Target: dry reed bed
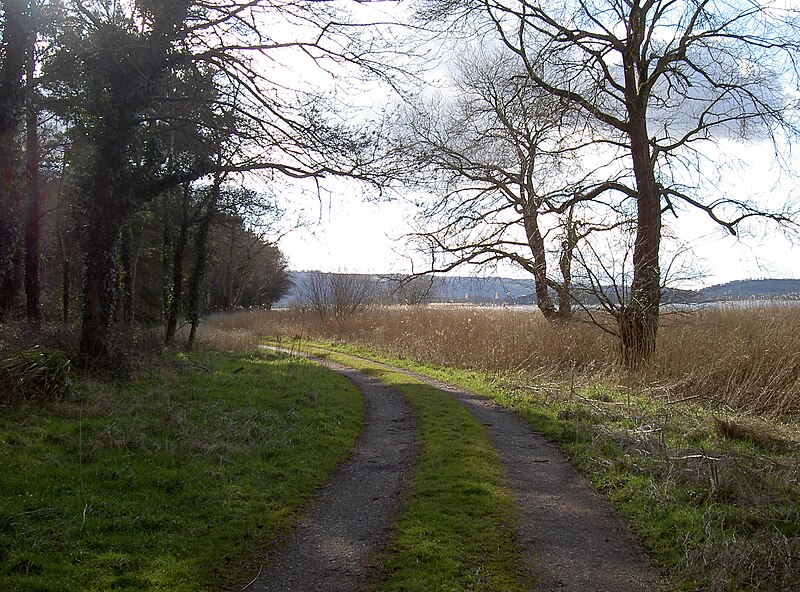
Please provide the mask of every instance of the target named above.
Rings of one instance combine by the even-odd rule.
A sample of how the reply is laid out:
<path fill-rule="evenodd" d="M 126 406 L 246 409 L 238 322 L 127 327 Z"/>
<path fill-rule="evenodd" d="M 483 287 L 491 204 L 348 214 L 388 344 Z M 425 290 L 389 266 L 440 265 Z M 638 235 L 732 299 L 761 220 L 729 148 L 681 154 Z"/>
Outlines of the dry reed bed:
<path fill-rule="evenodd" d="M 657 354 L 649 365 L 632 376 L 619 365 L 614 337 L 587 321 L 551 326 L 535 311 L 513 309 L 451 306 L 404 307 L 396 306 L 364 311 L 337 322 L 303 310 L 247 311 L 211 317 L 200 338 L 231 350 L 254 345 L 260 335 L 340 340 L 433 364 L 503 373 L 523 373 L 539 379 L 602 382 L 630 385 L 660 393 L 672 399 L 694 398 L 709 406 L 727 406 L 737 410 L 766 415 L 797 415 L 800 409 L 800 306 L 768 306 L 749 308 L 721 308 L 663 316 Z"/>

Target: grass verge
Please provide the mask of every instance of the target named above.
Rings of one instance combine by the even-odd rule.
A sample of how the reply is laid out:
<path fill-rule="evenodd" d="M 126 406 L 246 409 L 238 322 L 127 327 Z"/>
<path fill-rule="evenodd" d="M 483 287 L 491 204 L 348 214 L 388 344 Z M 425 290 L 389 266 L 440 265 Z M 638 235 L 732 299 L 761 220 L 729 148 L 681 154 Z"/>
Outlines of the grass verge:
<path fill-rule="evenodd" d="M 656 560 L 671 573 L 680 590 L 724 592 L 800 589 L 800 441 L 797 431 L 773 421 L 768 423 L 733 415 L 722 419 L 688 401 L 684 406 L 630 391 L 587 385 L 529 382 L 520 374 L 500 375 L 445 368 L 387 356 L 352 346 L 320 342 L 316 345 L 410 369 L 481 394 L 519 413 L 537 431 L 550 437 L 592 483 L 607 495 L 637 533 Z"/>
<path fill-rule="evenodd" d="M 351 382 L 315 364 L 268 353 L 236 354 L 206 353 L 191 357 L 180 356 L 172 363 L 125 385 L 83 381 L 77 384 L 76 394 L 56 402 L 0 408 L 0 443 L 4 452 L 0 475 L 0 589 L 11 592 L 136 590 L 193 591 L 219 588 L 254 577 L 259 567 L 253 559 L 287 528 L 335 466 L 344 459 L 360 431 L 363 419 L 363 401 Z"/>
<path fill-rule="evenodd" d="M 460 403 L 435 388 L 402 374 L 354 357 L 303 346 L 302 351 L 322 355 L 376 377 L 402 393 L 412 406 L 419 423 L 420 459 L 407 502 L 395 526 L 393 547 L 385 561 L 386 578 L 375 586 L 381 591 L 426 592 L 471 590 L 489 592 L 512 592 L 530 589 L 530 572 L 515 541 L 511 523 L 514 513 L 513 501 L 500 467 L 500 461 L 483 428 Z"/>

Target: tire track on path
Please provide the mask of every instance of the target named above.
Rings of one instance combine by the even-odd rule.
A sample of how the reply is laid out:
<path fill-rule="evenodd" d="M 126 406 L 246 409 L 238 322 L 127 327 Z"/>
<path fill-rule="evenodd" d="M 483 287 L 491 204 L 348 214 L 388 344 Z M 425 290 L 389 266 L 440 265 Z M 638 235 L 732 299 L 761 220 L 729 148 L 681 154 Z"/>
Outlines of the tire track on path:
<path fill-rule="evenodd" d="M 521 514 L 514 527 L 531 564 L 537 568 L 540 592 L 659 592 L 672 589 L 667 581 L 652 564 L 630 528 L 619 516 L 606 499 L 601 495 L 572 467 L 561 453 L 541 435 L 533 431 L 525 421 L 513 412 L 498 405 L 486 398 L 412 371 L 362 358 L 374 364 L 405 374 L 438 388 L 461 402 L 486 427 L 492 443 L 500 454 L 502 464 Z"/>
<path fill-rule="evenodd" d="M 373 578 L 380 568 L 378 554 L 388 544 L 390 530 L 400 506 L 402 493 L 413 472 L 418 450 L 416 439 L 416 421 L 408 404 L 401 395 L 383 383 L 351 368 L 312 356 L 305 356 L 345 376 L 357 386 L 366 400 L 365 427 L 349 458 L 334 472 L 302 526 L 290 536 L 289 542 L 272 557 L 268 567 L 247 587 L 247 591 L 270 592 L 308 592 L 312 591 L 341 592 L 357 590 Z M 266 348 L 289 354 L 298 353 L 278 348 Z"/>

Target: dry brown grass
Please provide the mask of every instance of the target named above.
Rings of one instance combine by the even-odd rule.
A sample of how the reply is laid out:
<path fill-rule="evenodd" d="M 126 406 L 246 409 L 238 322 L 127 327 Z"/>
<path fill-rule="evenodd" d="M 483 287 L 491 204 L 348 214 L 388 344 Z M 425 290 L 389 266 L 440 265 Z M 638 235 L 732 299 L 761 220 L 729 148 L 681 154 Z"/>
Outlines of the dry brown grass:
<path fill-rule="evenodd" d="M 238 312 L 227 315 L 215 315 L 209 323 L 202 325 L 196 338 L 196 346 L 200 348 L 206 347 L 222 351 L 230 351 L 241 352 L 251 350 L 258 346 L 260 338 L 254 327 L 242 322 L 247 318 L 248 312 Z M 181 344 L 186 342 L 186 337 L 188 333 L 188 328 L 182 328 L 178 332 L 176 341 Z"/>
<path fill-rule="evenodd" d="M 666 317 L 662 328 L 658 355 L 646 372 L 645 379 L 649 382 L 659 382 L 670 391 L 682 397 L 694 397 L 761 414 L 800 414 L 800 307 L 775 305 L 744 309 L 736 308 L 724 308 L 704 311 L 685 317 Z"/>
<path fill-rule="evenodd" d="M 500 372 L 519 372 L 546 379 L 622 383 L 657 392 L 671 400 L 692 399 L 712 407 L 726 407 L 752 413 L 772 415 L 797 415 L 800 409 L 800 307 L 772 306 L 742 309 L 732 308 L 710 309 L 688 314 L 663 316 L 657 355 L 647 367 L 633 376 L 619 366 L 614 338 L 590 323 L 579 322 L 566 325 L 550 325 L 535 311 L 513 309 L 447 306 L 408 307 L 396 306 L 376 309 L 351 316 L 345 323 L 325 322 L 312 313 L 297 310 L 251 311 L 213 316 L 202 330 L 201 340 L 230 350 L 252 345 L 261 336 L 296 337 L 344 341 L 396 355 L 445 366 Z"/>

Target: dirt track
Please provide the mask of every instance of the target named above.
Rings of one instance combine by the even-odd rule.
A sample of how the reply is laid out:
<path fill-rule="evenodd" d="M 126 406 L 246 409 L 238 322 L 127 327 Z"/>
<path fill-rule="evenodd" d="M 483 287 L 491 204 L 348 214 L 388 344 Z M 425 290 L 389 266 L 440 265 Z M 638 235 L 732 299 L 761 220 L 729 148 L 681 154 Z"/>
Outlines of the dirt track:
<path fill-rule="evenodd" d="M 247 587 L 248 591 L 272 592 L 353 591 L 363 585 L 378 569 L 378 554 L 387 541 L 406 481 L 411 475 L 416 454 L 416 422 L 410 409 L 402 397 L 382 383 L 352 369 L 326 361 L 316 360 L 353 381 L 366 399 L 365 428 L 349 458 L 333 475 L 328 485 L 321 490 L 319 499 L 305 522 L 276 556 L 264 558 L 270 564 L 259 577 Z"/>
<path fill-rule="evenodd" d="M 403 369 L 387 367 L 427 382 L 461 401 L 486 428 L 499 454 L 519 510 L 519 519 L 515 521 L 518 538 L 530 562 L 537 570 L 540 592 L 656 592 L 670 589 L 668 583 L 650 563 L 631 531 L 602 496 L 598 495 L 551 444 L 534 432 L 518 416 L 481 397 Z M 335 474 L 303 528 L 249 589 L 262 591 L 355 590 L 365 583 L 377 568 L 376 555 L 387 540 L 393 513 L 398 509 L 403 484 L 411 474 L 416 452 L 414 418 L 401 396 L 374 379 L 346 367 L 324 361 L 327 366 L 353 380 L 368 401 L 367 427 L 350 460 Z"/>
<path fill-rule="evenodd" d="M 600 495 L 583 479 L 558 450 L 514 413 L 499 406 L 487 399 L 415 373 L 393 368 L 441 389 L 461 401 L 486 428 L 493 444 L 498 452 L 521 515 L 515 522 L 520 541 L 533 565 L 538 566 L 540 591 L 579 592 L 655 592 L 669 589 L 667 582 L 650 563 L 641 546 L 626 523 L 622 521 L 605 498 Z"/>

